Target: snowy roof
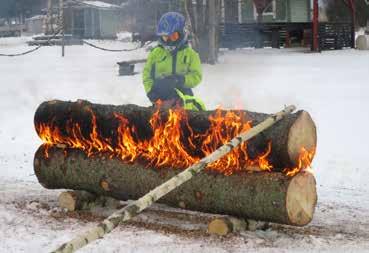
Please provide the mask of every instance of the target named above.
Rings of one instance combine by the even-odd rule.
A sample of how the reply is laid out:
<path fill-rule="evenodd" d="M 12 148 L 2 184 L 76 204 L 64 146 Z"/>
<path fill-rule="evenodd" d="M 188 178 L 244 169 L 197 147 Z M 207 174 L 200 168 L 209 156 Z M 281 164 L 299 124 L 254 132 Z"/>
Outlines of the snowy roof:
<path fill-rule="evenodd" d="M 104 8 L 120 8 L 120 6 L 112 4 L 107 3 L 100 1 L 92 1 L 84 0 L 86 1 L 81 1 L 85 4 L 86 4 L 97 7 Z"/>
<path fill-rule="evenodd" d="M 30 21 L 33 20 L 37 20 L 42 19 L 46 17 L 46 15 L 35 15 L 37 16 L 32 16 L 32 17 L 25 19 Z"/>
<path fill-rule="evenodd" d="M 81 0 L 80 0 L 70 0 L 69 3 L 72 3 L 85 6 L 88 7 L 99 9 L 103 9 L 107 10 L 107 9 L 111 10 L 115 9 L 119 9 L 123 8 L 121 6 L 108 3 L 100 1 Z"/>

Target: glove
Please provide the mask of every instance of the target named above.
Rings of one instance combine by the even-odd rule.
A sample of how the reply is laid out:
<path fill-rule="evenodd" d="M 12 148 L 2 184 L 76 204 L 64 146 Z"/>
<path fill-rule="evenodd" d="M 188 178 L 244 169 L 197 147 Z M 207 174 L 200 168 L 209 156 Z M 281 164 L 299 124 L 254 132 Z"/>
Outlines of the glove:
<path fill-rule="evenodd" d="M 185 77 L 181 75 L 172 75 L 159 79 L 154 80 L 154 83 L 152 88 L 148 94 L 147 95 L 151 102 L 156 102 L 158 99 L 163 100 L 178 99 L 179 97 L 174 88 L 181 90 L 185 89 L 184 82 L 185 84 Z"/>
<path fill-rule="evenodd" d="M 182 75 L 174 75 L 172 76 L 173 80 L 173 81 L 175 88 L 181 89 L 185 88 L 185 77 Z"/>
<path fill-rule="evenodd" d="M 158 81 L 162 83 L 169 88 L 178 88 L 180 89 L 185 88 L 185 77 L 181 75 L 171 75 L 166 77 L 165 77 L 159 80 L 161 81 Z"/>

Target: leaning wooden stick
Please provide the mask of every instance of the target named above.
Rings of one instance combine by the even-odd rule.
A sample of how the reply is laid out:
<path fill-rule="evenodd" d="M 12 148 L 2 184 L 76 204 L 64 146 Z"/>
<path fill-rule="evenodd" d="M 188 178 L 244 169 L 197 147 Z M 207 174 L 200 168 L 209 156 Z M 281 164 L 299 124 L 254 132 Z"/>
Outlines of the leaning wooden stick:
<path fill-rule="evenodd" d="M 252 138 L 282 119 L 286 115 L 291 114 L 296 108 L 292 105 L 287 107 L 283 110 L 269 117 L 264 121 L 252 128 L 248 131 L 237 136 L 228 143 L 222 146 L 208 156 L 203 158 L 198 162 L 151 191 L 139 199 L 114 213 L 94 228 L 68 242 L 61 245 L 58 249 L 52 252 L 59 253 L 71 253 L 81 248 L 89 243 L 102 237 L 106 234 L 110 232 L 122 222 L 129 220 L 151 205 L 159 199 L 189 180 L 204 169 L 208 164 L 218 160 L 230 152 L 240 144 Z"/>

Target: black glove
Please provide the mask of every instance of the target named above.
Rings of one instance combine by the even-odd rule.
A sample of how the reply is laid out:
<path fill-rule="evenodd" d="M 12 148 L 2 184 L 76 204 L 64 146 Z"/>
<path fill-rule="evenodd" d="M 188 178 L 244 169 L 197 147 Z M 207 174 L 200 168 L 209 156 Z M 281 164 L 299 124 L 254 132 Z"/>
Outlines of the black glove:
<path fill-rule="evenodd" d="M 146 95 L 149 97 L 150 101 L 155 102 L 159 99 L 163 101 L 165 100 L 178 99 L 179 99 L 179 97 L 174 88 L 181 90 L 185 88 L 184 84 L 185 80 L 185 77 L 180 75 L 171 75 L 160 79 L 158 79 L 154 80 L 154 83 L 152 88 L 148 94 Z"/>
<path fill-rule="evenodd" d="M 181 75 L 174 75 L 170 77 L 174 78 L 173 79 L 173 81 L 175 88 L 181 89 L 185 88 L 185 77 Z"/>
<path fill-rule="evenodd" d="M 174 88 L 178 88 L 180 89 L 185 88 L 185 77 L 181 75 L 177 75 L 171 75 L 163 78 L 159 80 L 162 84 L 163 83 L 169 87 Z"/>

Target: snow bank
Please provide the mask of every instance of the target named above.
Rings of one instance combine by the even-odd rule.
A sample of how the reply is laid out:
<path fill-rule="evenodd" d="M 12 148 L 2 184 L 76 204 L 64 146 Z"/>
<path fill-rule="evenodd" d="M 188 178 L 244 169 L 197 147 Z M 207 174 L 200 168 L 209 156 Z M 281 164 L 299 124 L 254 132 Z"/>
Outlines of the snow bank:
<path fill-rule="evenodd" d="M 204 100 L 210 110 L 220 106 L 227 108 L 242 108 L 262 112 L 275 112 L 289 104 L 294 104 L 300 109 L 305 109 L 311 114 L 317 125 L 318 135 L 317 153 L 313 165 L 316 172 L 320 200 L 316 216 L 313 221 L 312 229 L 316 229 L 337 226 L 337 230 L 332 230 L 329 236 L 309 234 L 296 236 L 276 231 L 261 235 L 250 234 L 245 237 L 236 237 L 232 247 L 223 248 L 220 243 L 207 242 L 203 238 L 190 240 L 134 228 L 120 229 L 115 234 L 89 248 L 85 252 L 119 251 L 124 248 L 131 252 L 215 252 L 243 252 L 247 250 L 261 252 L 299 251 L 310 252 L 310 246 L 314 251 L 331 252 L 359 252 L 369 248 L 368 241 L 356 236 L 369 234 L 369 222 L 367 216 L 369 209 L 368 196 L 369 146 L 369 88 L 368 83 L 369 51 L 343 50 L 311 54 L 299 49 L 262 49 L 252 50 L 223 51 L 218 65 L 203 65 L 204 74 L 203 83 L 193 91 Z M 118 75 L 118 66 L 115 62 L 145 57 L 148 53 L 143 49 L 131 52 L 113 53 L 98 50 L 86 46 L 70 46 L 66 48 L 66 57 L 61 58 L 61 47 L 45 47 L 30 55 L 12 58 L 0 57 L 0 97 L 0 141 L 0 238 L 7 238 L 0 243 L 0 252 L 15 252 L 27 249 L 35 252 L 45 248 L 50 249 L 70 237 L 72 233 L 84 230 L 85 224 L 68 220 L 66 224 L 30 218 L 29 213 L 20 213 L 12 204 L 23 197 L 31 200 L 47 191 L 41 189 L 33 173 L 33 154 L 41 143 L 34 130 L 33 116 L 37 106 L 45 100 L 58 99 L 67 100 L 86 99 L 96 103 L 115 104 L 133 103 L 143 105 L 150 105 L 145 95 L 140 75 L 124 77 Z M 0 38 L 0 53 L 13 53 L 30 49 L 24 43 L 28 38 Z M 103 47 L 116 49 L 133 48 L 134 44 L 115 41 L 92 41 Z M 52 192 L 50 199 L 56 199 L 56 193 Z M 137 71 L 142 70 L 143 65 L 137 65 Z M 29 210 L 38 206 L 28 205 Z M 354 234 L 351 241 L 349 234 Z M 10 184 L 14 191 L 8 189 Z M 20 235 L 25 239 L 19 240 Z"/>

